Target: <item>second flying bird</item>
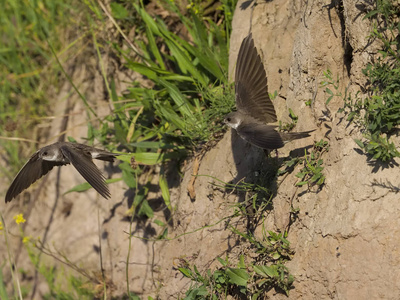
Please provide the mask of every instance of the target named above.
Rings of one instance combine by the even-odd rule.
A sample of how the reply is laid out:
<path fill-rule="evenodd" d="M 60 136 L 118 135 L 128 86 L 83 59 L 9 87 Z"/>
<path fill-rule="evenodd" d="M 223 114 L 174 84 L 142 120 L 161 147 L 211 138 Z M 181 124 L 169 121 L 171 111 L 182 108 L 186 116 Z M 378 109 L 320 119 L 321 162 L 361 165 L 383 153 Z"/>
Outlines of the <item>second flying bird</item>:
<path fill-rule="evenodd" d="M 236 66 L 235 77 L 235 95 L 237 112 L 228 113 L 223 121 L 229 126 L 236 130 L 241 137 L 248 142 L 258 147 L 271 150 L 283 147 L 285 143 L 297 139 L 308 137 L 312 131 L 287 133 L 275 131 L 276 126 L 266 124 L 272 123 L 277 121 L 276 113 L 272 102 L 268 94 L 267 79 L 264 67 L 254 45 L 252 34 L 249 34 L 242 42 L 239 52 Z"/>

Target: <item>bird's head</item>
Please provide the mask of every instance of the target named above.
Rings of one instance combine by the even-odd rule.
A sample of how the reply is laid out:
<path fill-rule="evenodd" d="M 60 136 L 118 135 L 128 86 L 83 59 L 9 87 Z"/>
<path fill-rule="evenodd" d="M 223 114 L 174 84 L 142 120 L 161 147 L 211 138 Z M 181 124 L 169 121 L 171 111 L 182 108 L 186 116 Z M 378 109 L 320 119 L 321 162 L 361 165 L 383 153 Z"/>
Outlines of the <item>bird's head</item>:
<path fill-rule="evenodd" d="M 232 112 L 225 116 L 224 121 L 224 123 L 231 127 L 235 129 L 241 124 L 242 120 L 239 113 L 237 112 Z"/>
<path fill-rule="evenodd" d="M 56 147 L 45 147 L 40 150 L 39 155 L 40 158 L 47 161 L 56 161 L 60 159 L 59 157 L 60 155 L 60 149 Z"/>

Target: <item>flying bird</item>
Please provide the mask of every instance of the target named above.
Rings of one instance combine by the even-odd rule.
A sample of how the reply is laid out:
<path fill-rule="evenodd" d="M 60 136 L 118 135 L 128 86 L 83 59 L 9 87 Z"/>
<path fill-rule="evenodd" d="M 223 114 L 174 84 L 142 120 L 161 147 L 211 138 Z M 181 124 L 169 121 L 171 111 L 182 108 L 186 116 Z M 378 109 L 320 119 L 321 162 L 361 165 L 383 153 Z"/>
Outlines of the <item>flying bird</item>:
<path fill-rule="evenodd" d="M 237 111 L 232 112 L 225 116 L 224 122 L 229 126 L 236 130 L 239 135 L 248 142 L 258 147 L 269 150 L 281 148 L 287 142 L 297 139 L 308 137 L 313 130 L 304 132 L 285 133 L 276 131 L 276 125 L 266 125 L 277 121 L 276 113 L 272 102 L 268 94 L 267 77 L 263 65 L 255 47 L 251 32 L 242 42 L 240 47 L 236 66 L 235 77 L 235 94 Z"/>
<path fill-rule="evenodd" d="M 118 154 L 112 153 L 82 144 L 66 142 L 56 142 L 56 143 L 43 147 L 30 157 L 27 163 L 23 166 L 14 179 L 6 193 L 5 202 L 9 202 L 36 181 L 46 174 L 56 166 L 62 166 L 72 164 L 88 183 L 102 196 L 107 199 L 111 196 L 103 175 L 93 162 L 92 159 L 97 159 L 105 161 L 113 162 Z"/>

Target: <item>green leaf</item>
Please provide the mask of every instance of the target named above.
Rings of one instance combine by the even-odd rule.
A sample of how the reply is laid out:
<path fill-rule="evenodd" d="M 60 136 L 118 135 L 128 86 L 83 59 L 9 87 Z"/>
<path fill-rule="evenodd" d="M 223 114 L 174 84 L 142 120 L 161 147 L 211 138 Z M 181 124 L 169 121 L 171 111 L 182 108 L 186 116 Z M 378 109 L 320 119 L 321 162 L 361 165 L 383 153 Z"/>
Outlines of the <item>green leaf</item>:
<path fill-rule="evenodd" d="M 373 157 L 375 159 L 377 159 L 381 157 L 382 153 L 382 151 L 381 150 L 377 150 L 377 151 Z"/>
<path fill-rule="evenodd" d="M 353 119 L 356 115 L 356 112 L 350 112 L 347 118 L 347 122 L 348 120 L 349 122 L 353 120 Z"/>
<path fill-rule="evenodd" d="M 162 221 L 157 219 L 153 221 L 153 222 L 159 226 L 163 227 L 163 226 L 167 225 Z"/>
<path fill-rule="evenodd" d="M 243 269 L 227 268 L 226 272 L 229 277 L 230 282 L 239 286 L 247 286 L 247 282 L 249 278 L 249 277 L 248 273 L 244 270 Z"/>
<path fill-rule="evenodd" d="M 115 19 L 123 19 L 127 18 L 129 14 L 126 8 L 124 7 L 120 4 L 115 2 L 111 2 L 110 4 L 112 15 Z"/>
<path fill-rule="evenodd" d="M 196 265 L 193 265 L 193 268 L 197 276 L 198 275 L 200 277 L 202 277 L 199 271 L 198 270 Z"/>
<path fill-rule="evenodd" d="M 130 164 L 130 157 L 132 156 L 129 156 L 129 160 L 127 161 L 125 161 L 119 164 L 118 166 L 123 172 L 124 170 L 128 172 L 135 173 L 135 170 L 133 170 Z M 129 155 L 125 155 L 123 156 L 127 156 Z M 119 158 L 121 157 L 120 155 Z"/>
<path fill-rule="evenodd" d="M 193 274 L 191 270 L 187 268 L 178 268 L 178 269 L 185 277 L 192 278 L 192 274 Z"/>
<path fill-rule="evenodd" d="M 161 234 L 157 236 L 157 240 L 161 240 L 166 239 L 166 238 L 168 234 L 168 227 L 166 227 Z"/>
<path fill-rule="evenodd" d="M 159 79 L 158 78 L 171 81 L 176 80 L 174 81 L 185 82 L 193 82 L 193 78 L 189 76 L 182 75 L 173 73 L 170 72 L 157 67 L 155 65 L 151 66 L 148 66 L 142 63 L 141 63 L 130 61 L 127 65 L 130 69 L 139 73 L 147 77 L 153 81 L 157 81 Z"/>
<path fill-rule="evenodd" d="M 219 257 L 217 257 L 217 259 L 223 266 L 227 266 L 228 264 L 228 262 Z"/>
<path fill-rule="evenodd" d="M 119 160 L 130 163 L 131 162 L 131 158 L 134 157 L 136 162 L 140 164 L 147 165 L 154 165 L 159 163 L 166 162 L 172 159 L 176 159 L 181 158 L 185 154 L 178 152 L 168 152 L 164 153 L 164 152 L 160 153 L 148 152 L 142 152 L 140 153 L 135 153 L 120 155 L 118 157 Z"/>
<path fill-rule="evenodd" d="M 141 298 L 137 295 L 136 294 L 136 293 L 130 291 L 129 294 L 129 298 L 127 299 L 132 300 L 141 300 Z"/>
<path fill-rule="evenodd" d="M 327 106 L 331 100 L 332 100 L 333 96 L 332 96 L 328 97 L 328 98 L 325 103 Z"/>
<path fill-rule="evenodd" d="M 145 65 L 141 63 L 134 62 L 130 62 L 127 64 L 130 69 L 139 73 L 145 76 L 154 81 L 157 80 L 158 75 L 159 71 L 158 69 L 148 66 Z"/>
<path fill-rule="evenodd" d="M 170 50 L 172 55 L 176 60 L 180 68 L 184 74 L 190 73 L 196 81 L 197 81 L 203 86 L 207 86 L 208 81 L 204 75 L 198 70 L 190 57 L 178 42 L 179 40 L 182 44 L 182 40 L 176 36 L 173 37 L 171 33 L 167 30 L 163 30 L 163 34 L 165 35 L 165 42 Z"/>
<path fill-rule="evenodd" d="M 289 108 L 289 115 L 291 119 L 295 121 L 298 120 L 298 115 L 297 117 L 291 108 Z"/>
<path fill-rule="evenodd" d="M 270 234 L 270 238 L 271 238 L 276 242 L 281 238 L 281 234 L 279 232 L 279 234 L 273 231 L 269 230 L 268 231 L 269 236 Z M 271 241 L 272 243 L 272 240 Z"/>
<path fill-rule="evenodd" d="M 122 170 L 122 177 L 124 181 L 128 187 L 133 189 L 136 188 L 136 179 L 134 173 L 130 172 L 132 171 Z"/>
<path fill-rule="evenodd" d="M 274 252 L 274 255 L 273 253 L 272 257 L 274 260 L 278 260 L 281 256 L 278 252 Z"/>
<path fill-rule="evenodd" d="M 111 98 L 113 102 L 118 102 L 119 99 L 117 93 L 114 79 L 113 78 L 110 85 L 111 89 Z"/>
<path fill-rule="evenodd" d="M 376 15 L 377 13 L 378 15 L 378 11 L 377 10 L 373 10 L 371 11 L 366 14 L 365 15 L 363 18 L 363 20 L 370 18 Z"/>
<path fill-rule="evenodd" d="M 120 155 L 117 159 L 127 162 L 131 163 L 131 158 L 134 157 L 136 162 L 146 165 L 153 165 L 158 163 L 161 162 L 161 154 L 159 153 L 148 152 L 144 152 L 142 153 L 137 153 L 126 155 Z"/>
<path fill-rule="evenodd" d="M 269 96 L 271 100 L 273 100 L 277 97 L 278 93 L 276 89 L 273 94 L 269 93 Z"/>
<path fill-rule="evenodd" d="M 159 113 L 164 119 L 173 124 L 178 128 L 183 131 L 184 135 L 188 135 L 186 129 L 187 125 L 184 119 L 174 110 L 172 108 L 169 104 L 170 103 L 163 103 L 162 105 L 156 104 L 154 105 L 156 106 Z"/>
<path fill-rule="evenodd" d="M 73 143 L 77 143 L 76 139 L 70 136 L 67 137 L 67 138 L 69 142 Z"/>
<path fill-rule="evenodd" d="M 64 193 L 63 195 L 73 192 L 83 192 L 88 190 L 92 188 L 92 186 L 88 183 L 87 182 L 77 185 Z M 108 179 L 105 181 L 107 184 L 117 182 L 122 180 L 124 178 L 111 178 L 113 179 Z"/>
<path fill-rule="evenodd" d="M 326 93 L 327 93 L 333 96 L 335 94 L 328 88 L 325 89 Z"/>
<path fill-rule="evenodd" d="M 144 200 L 142 203 L 138 212 L 139 215 L 144 215 L 148 217 L 148 218 L 152 218 L 154 216 L 154 212 L 152 208 L 150 206 L 147 200 Z"/>
<path fill-rule="evenodd" d="M 122 119 L 115 119 L 114 123 L 115 135 L 117 138 L 117 140 L 122 141 L 120 142 L 126 143 L 126 133 L 129 127 L 128 126 L 126 122 L 121 120 Z"/>
<path fill-rule="evenodd" d="M 138 148 L 153 149 L 172 149 L 177 148 L 176 146 L 171 144 L 167 144 L 161 141 L 154 142 L 146 141 L 139 141 L 141 142 L 130 143 L 130 145 Z M 183 149 L 183 147 L 179 147 L 182 149 Z"/>
<path fill-rule="evenodd" d="M 240 255 L 238 266 L 238 268 L 245 269 L 243 268 L 247 268 L 246 267 L 244 259 L 244 256 L 242 255 Z"/>
<path fill-rule="evenodd" d="M 146 33 L 148 40 L 150 49 L 152 54 L 153 54 L 157 61 L 160 68 L 164 70 L 166 69 L 164 64 L 163 59 L 161 55 L 155 40 L 155 38 L 152 32 L 149 28 L 150 27 L 146 27 Z"/>
<path fill-rule="evenodd" d="M 193 111 L 193 107 L 192 106 L 189 102 L 187 98 L 183 95 L 176 85 L 174 85 L 165 80 L 161 79 L 159 81 L 161 85 L 162 85 L 166 88 L 172 99 L 175 103 L 177 105 L 178 109 L 184 117 L 190 119 L 194 119 Z"/>
<path fill-rule="evenodd" d="M 194 46 L 183 40 L 181 42 L 183 46 L 188 51 L 197 59 L 198 59 L 200 65 L 202 66 L 216 78 L 221 81 L 225 81 L 225 77 L 221 69 L 221 67 L 218 61 L 215 57 L 214 54 L 208 46 L 209 45 L 204 45 L 203 47 L 199 47 L 195 44 Z"/>
<path fill-rule="evenodd" d="M 135 209 L 141 205 L 148 193 L 149 188 L 148 187 L 146 184 L 144 187 L 140 188 L 138 192 L 136 194 L 133 201 L 133 205 Z"/>
<path fill-rule="evenodd" d="M 357 139 L 354 139 L 354 140 L 359 147 L 363 149 L 365 148 L 365 147 L 364 143 Z"/>
<path fill-rule="evenodd" d="M 164 174 L 160 174 L 159 179 L 159 185 L 161 190 L 162 196 L 164 200 L 165 205 L 167 206 L 170 212 L 173 212 L 170 200 L 170 196 L 168 184 Z"/>
<path fill-rule="evenodd" d="M 186 300 L 190 300 L 205 299 L 209 299 L 203 296 L 205 296 L 209 295 L 209 293 L 207 289 L 203 284 L 202 286 L 190 290 L 186 292 L 187 296 L 183 299 Z M 214 300 L 215 298 L 213 297 L 212 299 Z"/>
<path fill-rule="evenodd" d="M 157 35 L 161 36 L 161 34 L 159 28 L 157 24 L 153 19 L 146 11 L 143 7 L 139 7 L 138 5 L 134 4 L 134 6 L 136 10 L 142 18 L 143 21 L 145 22 L 146 26 L 150 28 L 152 32 L 156 34 Z"/>
<path fill-rule="evenodd" d="M 253 266 L 254 271 L 258 274 L 264 277 L 268 277 L 273 278 L 279 276 L 278 272 L 277 271 L 276 266 L 273 265 L 270 267 L 264 265 L 261 265 L 257 266 Z"/>

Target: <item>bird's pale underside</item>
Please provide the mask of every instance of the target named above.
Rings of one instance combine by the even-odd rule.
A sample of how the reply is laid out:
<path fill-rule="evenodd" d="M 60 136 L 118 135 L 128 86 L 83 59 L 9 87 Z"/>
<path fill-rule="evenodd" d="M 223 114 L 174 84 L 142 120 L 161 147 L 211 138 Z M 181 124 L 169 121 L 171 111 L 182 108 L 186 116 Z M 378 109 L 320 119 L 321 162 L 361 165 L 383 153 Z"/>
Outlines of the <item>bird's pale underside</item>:
<path fill-rule="evenodd" d="M 254 45 L 252 34 L 249 34 L 242 42 L 239 52 L 236 66 L 235 79 L 236 106 L 237 111 L 228 114 L 225 118 L 225 123 L 236 130 L 241 137 L 248 142 L 263 149 L 277 149 L 283 147 L 285 143 L 295 139 L 298 139 L 310 136 L 309 133 L 313 131 L 302 132 L 284 133 L 276 131 L 276 126 L 267 124 L 277 122 L 276 112 L 268 93 L 267 77 L 260 57 Z"/>
<path fill-rule="evenodd" d="M 18 173 L 11 184 L 6 194 L 5 202 L 9 202 L 36 181 L 46 174 L 56 166 L 63 166 L 71 163 L 75 168 L 94 189 L 102 196 L 107 199 L 111 196 L 103 175 L 93 162 L 93 159 L 97 159 L 112 162 L 117 154 L 112 153 L 82 144 L 65 142 L 56 142 L 56 143 L 43 147 L 30 157 L 30 158 Z"/>

